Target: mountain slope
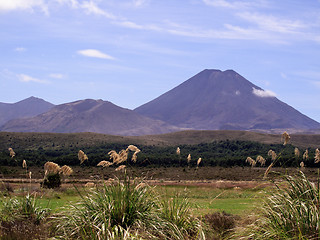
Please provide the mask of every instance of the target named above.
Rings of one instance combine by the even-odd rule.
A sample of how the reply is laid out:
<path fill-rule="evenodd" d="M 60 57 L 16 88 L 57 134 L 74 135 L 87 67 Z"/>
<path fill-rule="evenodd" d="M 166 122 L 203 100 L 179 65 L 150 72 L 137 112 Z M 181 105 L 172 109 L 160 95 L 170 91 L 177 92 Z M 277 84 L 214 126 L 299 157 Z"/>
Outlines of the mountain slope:
<path fill-rule="evenodd" d="M 155 99 L 135 109 L 136 112 L 152 118 L 159 119 L 167 122 L 178 127 L 203 130 L 229 129 L 246 130 L 264 130 L 268 131 L 272 129 L 316 129 L 320 128 L 320 124 L 297 111 L 293 108 L 264 91 L 241 76 L 233 70 L 228 70 L 223 72 L 219 70 L 204 70 L 178 86 Z"/>
<path fill-rule="evenodd" d="M 45 112 L 52 108 L 54 105 L 42 99 L 34 97 L 30 97 L 28 98 L 23 100 L 16 103 L 0 103 L 0 126 L 10 120 L 20 118 L 31 117 Z"/>
<path fill-rule="evenodd" d="M 3 125 L 1 131 L 14 132 L 49 132 L 62 133 L 85 132 L 92 132 L 119 135 L 133 135 L 156 134 L 180 130 L 178 128 L 171 126 L 161 121 L 148 118 L 130 110 L 119 107 L 107 101 L 87 99 L 59 105 L 56 106 L 47 112 L 32 118 L 24 119 L 18 119 L 10 121 L 7 124 Z"/>

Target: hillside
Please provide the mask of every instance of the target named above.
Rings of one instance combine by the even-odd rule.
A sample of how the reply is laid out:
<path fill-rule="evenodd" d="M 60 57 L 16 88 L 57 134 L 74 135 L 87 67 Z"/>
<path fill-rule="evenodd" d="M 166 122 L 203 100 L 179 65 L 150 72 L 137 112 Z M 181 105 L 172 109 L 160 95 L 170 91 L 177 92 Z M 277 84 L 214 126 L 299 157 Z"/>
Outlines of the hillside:
<path fill-rule="evenodd" d="M 14 132 L 44 132 L 63 133 L 86 132 L 92 132 L 119 135 L 135 135 L 156 134 L 175 131 L 179 130 L 179 129 L 161 121 L 148 118 L 128 109 L 122 108 L 107 101 L 87 99 L 59 105 L 58 105 L 46 112 L 31 118 L 19 119 L 11 120 L 2 126 L 1 131 Z"/>
<path fill-rule="evenodd" d="M 8 121 L 14 119 L 21 118 L 32 117 L 45 112 L 52 108 L 54 105 L 42 99 L 34 97 L 31 97 L 15 103 L 0 103 L 0 126 L 4 124 Z"/>
<path fill-rule="evenodd" d="M 35 150 L 40 148 L 49 149 L 57 149 L 63 147 L 83 147 L 92 146 L 115 143 L 120 144 L 133 144 L 149 146 L 175 146 L 187 144 L 188 145 L 194 145 L 204 143 L 210 143 L 214 141 L 233 140 L 257 142 L 267 144 L 282 144 L 281 138 L 281 134 L 268 134 L 245 131 L 225 131 L 221 130 L 213 131 L 201 131 L 194 130 L 190 131 L 183 131 L 165 134 L 140 136 L 118 136 L 94 133 L 27 133 L 5 132 L 0 132 L 0 149 L 5 150 L 9 147 Z M 320 134 L 315 135 L 309 134 L 291 134 L 291 139 L 290 143 L 295 146 L 306 148 L 309 147 L 317 148 L 320 144 Z"/>

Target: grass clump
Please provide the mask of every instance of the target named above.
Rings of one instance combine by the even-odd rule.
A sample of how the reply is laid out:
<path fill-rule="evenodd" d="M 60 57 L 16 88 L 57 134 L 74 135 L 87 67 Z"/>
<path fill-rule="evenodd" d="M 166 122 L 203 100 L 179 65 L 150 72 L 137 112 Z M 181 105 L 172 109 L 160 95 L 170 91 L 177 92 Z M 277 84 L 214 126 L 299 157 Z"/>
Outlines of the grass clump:
<path fill-rule="evenodd" d="M 62 239 L 194 239 L 199 231 L 200 222 L 190 216 L 189 210 L 189 205 L 184 202 L 173 201 L 168 203 L 161 202 L 150 187 L 144 183 L 125 177 L 123 181 L 119 180 L 113 185 L 106 185 L 92 189 L 86 195 L 79 192 L 81 199 L 79 203 L 67 207 L 66 210 L 54 216 L 52 221 L 53 225 L 52 232 L 56 234 L 54 237 Z"/>
<path fill-rule="evenodd" d="M 36 197 L 28 194 L 20 198 L 9 198 L 4 201 L 2 207 L 0 214 L 0 239 L 45 239 L 47 232 L 44 226 L 46 219 L 49 214 L 49 209 L 39 206 L 38 202 Z"/>
<path fill-rule="evenodd" d="M 280 185 L 276 184 L 277 189 L 266 201 L 261 209 L 261 215 L 253 224 L 246 228 L 244 230 L 238 239 L 320 239 L 319 198 L 319 179 L 317 185 L 309 181 L 302 171 L 296 176 L 283 175 L 284 182 Z"/>

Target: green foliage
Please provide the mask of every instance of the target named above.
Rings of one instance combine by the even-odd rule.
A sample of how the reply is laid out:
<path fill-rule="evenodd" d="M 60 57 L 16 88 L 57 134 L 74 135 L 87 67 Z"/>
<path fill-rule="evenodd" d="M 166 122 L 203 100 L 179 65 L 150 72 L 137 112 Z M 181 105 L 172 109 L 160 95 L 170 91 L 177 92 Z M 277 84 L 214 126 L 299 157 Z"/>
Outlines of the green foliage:
<path fill-rule="evenodd" d="M 176 152 L 177 146 L 164 146 L 136 145 L 141 151 L 138 155 L 138 160 L 135 164 L 128 160 L 127 165 L 133 164 L 139 167 L 152 166 L 156 167 L 161 166 L 182 166 L 187 167 L 188 165 L 186 160 L 189 153 L 192 159 L 189 167 L 196 167 L 196 161 L 200 156 L 203 160 L 200 166 L 219 166 L 223 167 L 238 166 L 248 166 L 245 162 L 246 157 L 250 156 L 254 158 L 258 155 L 261 155 L 267 159 L 266 166 L 272 162 L 266 153 L 271 149 L 277 153 L 282 152 L 281 161 L 277 162 L 277 166 L 288 167 L 299 167 L 300 160 L 294 158 L 294 147 L 290 145 L 283 146 L 282 144 L 262 144 L 257 142 L 247 141 L 233 141 L 225 140 L 223 141 L 215 141 L 208 143 L 204 143 L 193 145 L 180 145 L 181 155 L 177 157 Z M 57 146 L 53 147 L 39 148 L 33 150 L 16 147 L 15 151 L 17 155 L 14 160 L 10 158 L 7 151 L 3 150 L 0 154 L 0 165 L 5 166 L 19 166 L 24 158 L 28 163 L 28 166 L 37 165 L 39 166 L 50 160 L 60 165 L 78 165 L 79 161 L 77 155 L 79 147 L 73 146 Z M 84 164 L 88 165 L 95 166 L 102 160 L 108 160 L 109 156 L 106 154 L 111 150 L 119 151 L 126 148 L 129 144 L 117 143 L 104 143 L 81 148 L 89 157 L 89 161 Z M 310 156 L 310 160 L 304 163 L 309 167 L 315 166 L 312 160 L 313 149 L 309 149 Z M 128 159 L 132 159 L 130 155 Z"/>
<path fill-rule="evenodd" d="M 57 188 L 61 187 L 61 177 L 59 173 L 49 173 L 44 179 L 42 183 L 41 182 L 41 187 L 48 188 Z"/>
<path fill-rule="evenodd" d="M 194 239 L 196 235 L 202 232 L 200 222 L 190 216 L 189 207 L 186 201 L 180 202 L 175 200 L 168 204 L 160 203 L 153 190 L 142 182 L 132 181 L 126 177 L 124 181 L 118 180 L 117 184 L 94 189 L 87 194 L 81 195 L 81 201 L 77 204 L 68 206 L 66 210 L 53 218 L 53 230 L 56 238 L 67 239 L 69 238 L 74 239 Z"/>
<path fill-rule="evenodd" d="M 283 176 L 284 184 L 282 185 L 276 185 L 278 190 L 269 197 L 261 209 L 262 214 L 254 224 L 249 226 L 243 234 L 242 239 L 318 239 L 320 238 L 319 197 L 319 181 L 317 186 L 308 180 L 301 171 L 298 176 Z"/>
<path fill-rule="evenodd" d="M 46 239 L 46 232 L 43 224 L 48 216 L 49 214 L 49 209 L 41 207 L 38 203 L 37 198 L 28 194 L 20 198 L 6 198 L 2 206 L 0 213 L 0 239 Z"/>
<path fill-rule="evenodd" d="M 8 198 L 5 202 L 4 200 L 3 205 L 0 214 L 1 221 L 12 221 L 16 219 L 27 219 L 34 222 L 34 223 L 39 224 L 48 214 L 49 210 L 45 208 L 43 208 L 38 205 L 37 198 L 33 197 L 28 194 L 27 195 L 21 198 Z"/>

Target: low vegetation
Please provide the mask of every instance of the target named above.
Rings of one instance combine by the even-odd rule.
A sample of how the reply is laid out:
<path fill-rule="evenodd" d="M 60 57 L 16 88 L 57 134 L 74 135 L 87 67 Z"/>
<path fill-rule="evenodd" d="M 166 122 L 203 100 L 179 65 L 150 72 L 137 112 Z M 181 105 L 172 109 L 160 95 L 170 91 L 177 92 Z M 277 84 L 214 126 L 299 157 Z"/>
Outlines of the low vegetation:
<path fill-rule="evenodd" d="M 283 133 L 283 144 L 268 145 L 246 141 L 223 141 L 190 145 L 160 147 L 146 146 L 140 151 L 141 146 L 114 144 L 115 149 L 86 147 L 69 155 L 78 166 L 71 168 L 62 160 L 55 162 L 47 161 L 41 173 L 41 185 L 35 188 L 31 177 L 38 174 L 32 173 L 34 161 L 30 165 L 29 158 L 22 155 L 34 152 L 8 147 L 5 160 L 12 165 L 20 165 L 19 186 L 18 191 L 7 183 L 1 184 L 0 229 L 1 239 L 97 239 L 299 239 L 320 239 L 319 206 L 320 202 L 319 189 L 319 173 L 315 168 L 320 161 L 320 151 L 316 149 L 300 149 L 292 145 L 289 134 Z M 251 186 L 245 189 L 244 185 L 240 188 L 227 181 L 215 181 L 215 187 L 207 191 L 202 187 L 204 183 L 194 182 L 192 187 L 184 180 L 197 179 L 208 180 L 206 171 L 215 165 L 238 166 L 240 167 L 226 168 L 219 167 L 221 176 L 228 176 L 235 168 L 238 176 L 244 173 L 248 176 L 258 172 L 259 182 L 250 182 Z M 166 175 L 169 168 L 174 170 L 177 186 L 169 186 L 162 177 L 161 181 L 154 173 L 148 176 L 150 170 L 163 168 Z M 86 184 L 82 183 L 86 188 L 79 187 L 80 181 L 71 177 L 78 173 L 87 174 L 87 180 L 92 177 Z M 72 201 L 50 206 L 49 201 L 58 200 L 72 196 Z M 65 188 L 67 179 L 78 185 L 72 191 Z M 1 166 L 2 174 L 6 175 L 4 169 L 8 170 L 12 166 Z M 273 172 L 280 168 L 286 172 L 285 174 Z M 105 161 L 94 154 L 109 157 Z M 37 149 L 41 153 L 53 150 Z M 316 174 L 309 178 L 311 169 Z M 44 199 L 48 200 L 48 204 L 44 206 Z M 150 183 L 161 186 L 152 187 Z M 286 166 L 295 166 L 291 170 Z M 153 182 L 155 176 L 159 181 Z M 148 173 L 143 177 L 143 171 Z M 44 196 L 51 191 L 51 195 Z M 248 210 L 252 216 L 247 215 Z"/>

